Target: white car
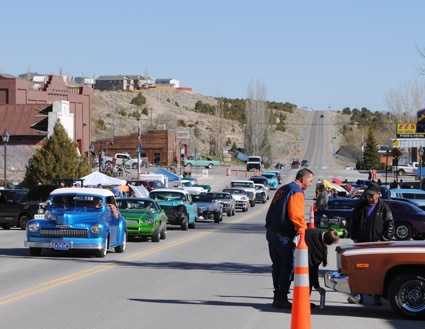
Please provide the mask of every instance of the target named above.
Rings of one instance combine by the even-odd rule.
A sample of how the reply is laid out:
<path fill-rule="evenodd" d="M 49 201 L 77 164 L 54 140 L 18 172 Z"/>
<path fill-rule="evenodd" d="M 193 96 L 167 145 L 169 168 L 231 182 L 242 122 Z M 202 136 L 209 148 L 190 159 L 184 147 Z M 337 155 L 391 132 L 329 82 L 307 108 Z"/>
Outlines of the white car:
<path fill-rule="evenodd" d="M 243 211 L 244 212 L 248 211 L 250 205 L 250 201 L 243 188 L 227 188 L 222 190 L 225 192 L 232 194 L 232 197 L 236 200 L 235 209 L 239 209 Z"/>
<path fill-rule="evenodd" d="M 253 181 L 249 180 L 232 180 L 230 184 L 231 188 L 240 188 L 244 189 L 247 193 L 248 199 L 249 197 L 251 207 L 255 207 L 256 195 L 256 191 L 255 186 Z"/>
<path fill-rule="evenodd" d="M 202 187 L 194 186 L 195 185 L 193 181 L 187 180 L 180 180 L 182 181 L 178 181 L 172 182 L 172 187 L 175 188 L 180 188 L 187 191 L 192 194 L 196 194 L 195 195 L 203 193 L 207 193 L 208 191 Z"/>
<path fill-rule="evenodd" d="M 264 205 L 269 198 L 267 190 L 263 184 L 255 184 L 256 194 L 256 201 L 262 202 Z"/>

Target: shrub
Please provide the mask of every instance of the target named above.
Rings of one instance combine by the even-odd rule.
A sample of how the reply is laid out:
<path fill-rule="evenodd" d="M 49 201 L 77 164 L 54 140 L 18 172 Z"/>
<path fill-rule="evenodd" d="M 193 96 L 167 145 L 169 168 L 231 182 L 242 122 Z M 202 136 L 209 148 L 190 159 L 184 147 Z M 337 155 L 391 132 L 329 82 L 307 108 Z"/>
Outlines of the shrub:
<path fill-rule="evenodd" d="M 176 100 L 175 105 L 177 107 L 179 107 L 179 104 Z"/>
<path fill-rule="evenodd" d="M 138 93 L 138 95 L 132 99 L 130 103 L 134 105 L 141 106 L 145 104 L 146 104 L 146 98 L 141 94 L 143 93 Z"/>
<path fill-rule="evenodd" d="M 143 114 L 148 116 L 149 112 L 148 114 L 148 110 L 145 106 L 145 108 L 143 108 L 142 113 Z"/>
<path fill-rule="evenodd" d="M 181 119 L 177 121 L 178 125 L 178 126 L 182 127 L 186 127 L 186 124 L 184 120 Z"/>

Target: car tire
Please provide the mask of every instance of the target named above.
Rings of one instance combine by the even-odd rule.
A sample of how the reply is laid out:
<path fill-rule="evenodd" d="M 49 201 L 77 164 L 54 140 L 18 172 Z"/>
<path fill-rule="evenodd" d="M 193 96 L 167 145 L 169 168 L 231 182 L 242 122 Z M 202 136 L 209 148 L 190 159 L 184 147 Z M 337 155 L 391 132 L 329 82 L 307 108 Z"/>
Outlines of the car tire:
<path fill-rule="evenodd" d="M 207 169 L 213 169 L 213 165 L 211 162 L 207 167 Z"/>
<path fill-rule="evenodd" d="M 228 212 L 226 213 L 227 217 L 233 216 L 232 215 L 232 210 L 230 209 L 226 211 Z"/>
<path fill-rule="evenodd" d="M 214 213 L 214 223 L 219 223 L 220 221 L 220 213 Z"/>
<path fill-rule="evenodd" d="M 106 161 L 105 164 L 107 166 L 113 163 L 110 161 Z"/>
<path fill-rule="evenodd" d="M 396 224 L 395 234 L 394 235 L 397 241 L 398 240 L 402 240 L 402 241 L 411 239 L 413 234 L 412 229 L 408 223 L 402 222 Z"/>
<path fill-rule="evenodd" d="M 343 229 L 342 233 L 341 238 L 348 238 L 349 234 L 348 230 L 347 229 Z"/>
<path fill-rule="evenodd" d="M 6 224 L 1 224 L 3 225 L 0 225 L 4 230 L 9 230 L 10 228 L 10 226 Z"/>
<path fill-rule="evenodd" d="M 251 207 L 255 207 L 256 203 L 255 204 L 255 200 L 251 201 L 250 200 L 250 205 Z"/>
<path fill-rule="evenodd" d="M 30 255 L 33 256 L 40 256 L 41 254 L 42 248 L 40 248 L 30 247 L 29 250 Z"/>
<path fill-rule="evenodd" d="M 187 231 L 189 227 L 188 225 L 189 223 L 188 224 L 188 219 L 189 218 L 185 217 L 184 221 L 181 225 L 181 229 L 184 231 Z"/>
<path fill-rule="evenodd" d="M 195 229 L 195 222 L 191 223 L 189 223 L 188 226 L 190 229 Z"/>
<path fill-rule="evenodd" d="M 235 216 L 236 213 L 235 208 L 232 210 L 232 216 Z"/>
<path fill-rule="evenodd" d="M 407 271 L 400 274 L 395 277 L 390 284 L 388 292 L 388 300 L 393 310 L 402 317 L 408 319 L 425 319 L 425 302 L 423 298 L 425 294 L 425 272 L 417 270 L 418 271 Z M 422 300 L 418 301 L 418 296 L 422 296 Z"/>
<path fill-rule="evenodd" d="M 23 230 L 27 229 L 26 228 L 26 226 L 29 220 L 31 219 L 29 215 L 28 214 L 24 214 L 20 216 L 19 219 L 18 224 L 19 222 L 19 227 Z"/>
<path fill-rule="evenodd" d="M 165 225 L 161 231 L 160 235 L 160 239 L 165 240 L 167 235 L 166 227 Z"/>
<path fill-rule="evenodd" d="M 243 208 L 242 210 L 243 212 L 247 212 L 248 209 L 247 208 Z"/>
<path fill-rule="evenodd" d="M 133 163 L 132 165 L 132 169 L 137 169 L 137 163 Z"/>
<path fill-rule="evenodd" d="M 109 244 L 109 236 L 107 236 L 105 243 L 105 247 L 104 247 L 101 249 L 95 251 L 95 253 L 96 257 L 103 258 L 106 256 Z"/>
<path fill-rule="evenodd" d="M 127 237 L 127 232 L 124 232 L 123 239 L 123 241 L 121 245 L 115 247 L 114 249 L 116 253 L 124 253 L 125 249 L 126 249 Z"/>
<path fill-rule="evenodd" d="M 267 199 L 263 199 L 262 202 L 264 205 L 266 203 Z"/>
<path fill-rule="evenodd" d="M 155 230 L 152 236 L 151 237 L 151 242 L 159 242 L 160 240 L 161 233 L 160 226 L 158 226 Z"/>
<path fill-rule="evenodd" d="M 399 176 L 403 176 L 405 173 L 405 172 L 403 169 L 399 169 L 401 170 L 397 170 L 399 171 L 397 172 Z"/>
<path fill-rule="evenodd" d="M 187 163 L 185 167 L 192 168 L 192 164 L 191 163 Z"/>

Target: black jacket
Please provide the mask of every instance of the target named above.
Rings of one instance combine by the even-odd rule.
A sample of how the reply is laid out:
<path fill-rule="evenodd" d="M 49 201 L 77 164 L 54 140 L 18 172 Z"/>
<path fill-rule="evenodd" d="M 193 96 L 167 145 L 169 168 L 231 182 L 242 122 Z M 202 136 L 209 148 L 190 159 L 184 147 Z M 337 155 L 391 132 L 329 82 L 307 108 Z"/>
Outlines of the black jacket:
<path fill-rule="evenodd" d="M 305 231 L 305 241 L 308 247 L 309 268 L 309 272 L 310 288 L 313 287 L 316 289 L 320 287 L 319 280 L 319 272 L 318 274 L 320 264 L 327 258 L 327 246 L 323 242 L 323 232 L 318 229 L 312 229 L 310 228 Z"/>
<path fill-rule="evenodd" d="M 354 208 L 351 219 L 349 232 L 352 240 L 359 242 L 367 242 L 386 241 L 391 240 L 394 234 L 394 222 L 391 210 L 387 204 L 379 200 L 374 210 L 369 239 L 365 238 L 366 221 L 369 207 L 369 204 L 367 200 L 363 200 Z"/>

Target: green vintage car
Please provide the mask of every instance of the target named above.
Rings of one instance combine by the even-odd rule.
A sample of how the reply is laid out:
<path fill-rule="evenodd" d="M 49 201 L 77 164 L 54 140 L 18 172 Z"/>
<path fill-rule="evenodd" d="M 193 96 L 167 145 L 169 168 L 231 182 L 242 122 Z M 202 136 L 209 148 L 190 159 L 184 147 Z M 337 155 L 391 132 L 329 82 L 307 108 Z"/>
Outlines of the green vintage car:
<path fill-rule="evenodd" d="M 158 242 L 162 239 L 166 239 L 166 229 L 167 217 L 164 210 L 162 210 L 154 200 L 146 198 L 118 198 L 116 201 L 121 214 L 126 219 L 128 238 L 145 237 L 150 237 L 152 242 Z"/>
<path fill-rule="evenodd" d="M 195 229 L 195 222 L 198 216 L 197 212 L 198 212 L 196 204 L 193 203 L 192 196 L 188 191 L 179 189 L 154 189 L 149 194 L 149 198 L 157 201 L 159 206 L 164 209 L 167 216 L 167 224 L 172 225 L 179 225 L 183 231 L 189 228 Z"/>

